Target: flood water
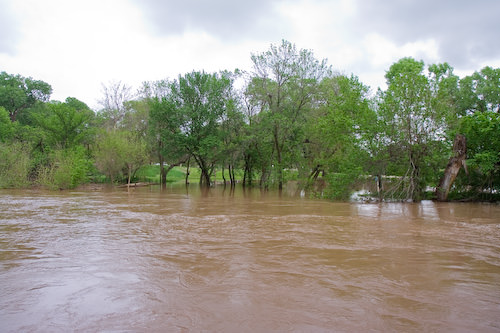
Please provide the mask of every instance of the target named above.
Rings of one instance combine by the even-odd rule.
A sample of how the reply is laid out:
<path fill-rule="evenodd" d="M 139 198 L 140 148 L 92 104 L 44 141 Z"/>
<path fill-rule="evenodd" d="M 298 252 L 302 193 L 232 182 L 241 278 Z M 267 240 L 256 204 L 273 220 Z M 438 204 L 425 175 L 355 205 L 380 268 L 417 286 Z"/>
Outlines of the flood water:
<path fill-rule="evenodd" d="M 388 203 L 378 204 L 337 203 L 279 195 L 271 192 L 213 189 L 205 193 L 196 188 L 173 188 L 162 191 L 156 186 L 129 191 L 125 189 L 61 192 L 0 190 L 0 332 L 66 332 L 70 331 L 101 332 L 357 332 L 375 331 L 392 332 L 500 332 L 500 204 L 438 203 L 427 201 L 417 204 Z"/>

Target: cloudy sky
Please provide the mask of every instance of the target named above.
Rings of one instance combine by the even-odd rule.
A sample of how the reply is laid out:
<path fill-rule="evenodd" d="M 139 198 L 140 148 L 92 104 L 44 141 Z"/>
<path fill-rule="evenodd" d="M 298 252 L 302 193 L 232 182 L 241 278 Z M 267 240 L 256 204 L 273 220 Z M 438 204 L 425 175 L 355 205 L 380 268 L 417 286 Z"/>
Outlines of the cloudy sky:
<path fill-rule="evenodd" d="M 492 0 L 247 0 L 81 0 L 0 0 L 0 71 L 28 76 L 45 81 L 53 86 L 53 99 L 62 100 L 69 96 L 78 98 L 95 109 L 102 94 L 102 85 L 120 81 L 137 89 L 142 81 L 172 78 L 193 70 L 217 71 L 222 70 L 251 69 L 250 53 L 260 53 L 285 39 L 295 44 L 299 48 L 312 50 L 317 59 L 327 59 L 334 69 L 342 73 L 355 75 L 374 90 L 385 85 L 384 74 L 391 64 L 404 56 L 411 56 L 428 64 L 446 61 L 455 68 L 455 73 L 463 77 L 485 66 L 500 67 L 500 1 Z"/>

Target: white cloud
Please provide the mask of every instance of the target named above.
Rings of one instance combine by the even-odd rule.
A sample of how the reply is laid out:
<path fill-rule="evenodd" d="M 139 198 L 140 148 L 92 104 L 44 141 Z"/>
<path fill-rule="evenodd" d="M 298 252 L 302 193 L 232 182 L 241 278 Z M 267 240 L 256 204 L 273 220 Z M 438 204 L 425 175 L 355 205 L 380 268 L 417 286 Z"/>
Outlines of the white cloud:
<path fill-rule="evenodd" d="M 373 33 L 366 36 L 363 42 L 363 47 L 366 55 L 372 66 L 378 67 L 382 66 L 386 67 L 401 58 L 406 57 L 412 57 L 418 59 L 416 60 L 424 59 L 428 62 L 432 62 L 438 60 L 437 47 L 437 43 L 431 39 L 422 41 L 406 43 L 402 46 L 398 46 L 394 43 L 380 35 Z"/>
<path fill-rule="evenodd" d="M 400 59 L 406 57 L 412 57 L 418 60 L 423 60 L 427 64 L 439 62 L 439 57 L 437 52 L 438 48 L 436 41 L 432 39 L 406 43 L 400 46 L 388 39 L 376 33 L 371 33 L 365 36 L 361 45 L 362 52 L 365 56 L 365 60 L 369 63 L 366 67 L 373 70 L 367 70 L 360 76 L 364 83 L 371 86 L 374 90 L 378 87 L 385 88 L 385 71 L 394 63 Z"/>

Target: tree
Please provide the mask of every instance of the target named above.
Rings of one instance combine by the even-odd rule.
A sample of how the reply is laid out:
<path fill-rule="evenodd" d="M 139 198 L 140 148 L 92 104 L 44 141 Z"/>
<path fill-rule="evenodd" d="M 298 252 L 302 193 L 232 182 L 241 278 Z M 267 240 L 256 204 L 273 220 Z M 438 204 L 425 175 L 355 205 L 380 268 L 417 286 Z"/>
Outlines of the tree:
<path fill-rule="evenodd" d="M 177 80 L 164 82 L 165 92 L 162 96 L 150 99 L 150 107 L 151 127 L 159 139 L 159 150 L 162 155 L 169 155 L 175 158 L 193 157 L 201 171 L 200 185 L 210 186 L 213 168 L 220 157 L 218 153 L 223 143 L 223 133 L 221 125 L 229 111 L 233 110 L 235 102 L 232 93 L 232 79 L 230 73 L 211 74 L 194 71 L 181 76 Z"/>
<path fill-rule="evenodd" d="M 417 201 L 422 199 L 426 183 L 429 177 L 435 177 L 429 164 L 444 136 L 443 126 L 445 118 L 433 108 L 431 84 L 424 73 L 424 63 L 410 58 L 403 58 L 391 66 L 386 75 L 388 87 L 386 91 L 380 94 L 379 113 L 380 119 L 384 125 L 384 142 L 389 152 L 392 172 L 401 177 L 392 188 L 389 194 L 405 199 Z"/>
<path fill-rule="evenodd" d="M 455 129 L 458 125 L 459 118 L 464 115 L 460 107 L 459 77 L 453 73 L 453 68 L 447 63 L 443 63 L 441 64 L 433 64 L 428 66 L 430 91 L 431 91 L 431 103 L 432 109 L 436 116 L 434 117 L 444 117 L 447 123 L 443 123 L 445 132 Z"/>
<path fill-rule="evenodd" d="M 446 201 L 451 188 L 451 187 L 463 166 L 465 170 L 467 170 L 466 161 L 467 145 L 467 141 L 465 136 L 461 134 L 457 134 L 454 141 L 453 148 L 453 155 L 450 159 L 446 167 L 444 174 L 436 188 L 436 199 L 439 201 Z"/>
<path fill-rule="evenodd" d="M 160 183 L 166 186 L 167 175 L 171 168 L 187 161 L 188 157 L 186 150 L 183 146 L 181 128 L 181 115 L 172 90 L 173 85 L 172 81 L 166 80 L 151 82 L 144 82 L 141 93 L 149 111 L 147 137 L 152 152 L 157 156 L 160 167 Z M 168 163 L 168 168 L 164 168 L 165 163 Z"/>
<path fill-rule="evenodd" d="M 128 184 L 131 185 L 131 180 L 136 171 L 143 165 L 147 162 L 148 158 L 146 148 L 146 143 L 145 139 L 141 136 L 133 132 L 126 131 L 123 135 L 125 136 L 126 143 L 125 147 L 125 163 L 127 171 L 127 176 Z"/>
<path fill-rule="evenodd" d="M 221 125 L 222 137 L 223 144 L 219 152 L 222 163 L 222 176 L 224 180 L 224 185 L 226 182 L 224 171 L 227 165 L 231 186 L 236 185 L 235 172 L 238 162 L 243 153 L 243 146 L 244 134 L 243 130 L 245 126 L 244 119 L 244 115 L 236 107 L 231 107 L 225 115 Z"/>
<path fill-rule="evenodd" d="M 372 136 L 368 131 L 369 125 L 376 120 L 376 116 L 371 106 L 369 96 L 369 88 L 361 83 L 358 78 L 354 76 L 348 77 L 340 75 L 335 77 L 326 78 L 321 82 L 318 108 L 308 117 L 307 136 L 307 142 L 304 156 L 305 170 L 309 171 L 307 178 L 309 184 L 314 183 L 320 173 L 325 174 L 329 184 L 328 193 L 330 197 L 337 199 L 348 199 L 355 181 L 363 174 L 363 168 L 367 169 L 368 154 L 367 141 Z"/>
<path fill-rule="evenodd" d="M 254 98 L 253 94 L 251 93 L 245 87 L 239 93 L 241 113 L 243 117 L 243 123 L 238 132 L 241 141 L 242 157 L 244 166 L 243 185 L 244 186 L 253 184 L 254 170 L 258 168 L 258 160 L 263 155 L 259 154 L 258 147 L 264 141 L 257 139 L 257 134 L 258 124 L 257 120 L 259 112 L 262 110 L 262 105 L 259 100 Z M 238 70 L 237 73 L 240 77 L 244 77 L 248 73 Z M 247 82 L 251 82 L 249 78 Z"/>
<path fill-rule="evenodd" d="M 75 99 L 68 98 L 66 103 L 54 102 L 47 104 L 47 111 L 43 113 L 34 114 L 35 123 L 46 132 L 47 137 L 49 144 L 63 148 L 68 148 L 80 144 L 86 139 L 88 134 L 89 124 L 94 115 L 93 111 L 87 108 L 85 104 Z"/>
<path fill-rule="evenodd" d="M 283 40 L 280 46 L 272 45 L 268 51 L 260 54 L 253 54 L 251 58 L 253 63 L 253 75 L 248 85 L 247 92 L 254 100 L 258 100 L 267 114 L 262 116 L 268 118 L 261 122 L 269 126 L 268 131 L 272 135 L 274 163 L 277 170 L 278 186 L 282 190 L 283 182 L 283 170 L 286 165 L 285 160 L 292 161 L 297 156 L 291 156 L 298 151 L 297 146 L 301 144 L 301 133 L 307 112 L 314 106 L 316 93 L 321 79 L 331 73 L 330 67 L 326 65 L 326 60 L 316 60 L 310 50 L 297 50 L 295 46 L 287 41 Z"/>
<path fill-rule="evenodd" d="M 102 99 L 98 101 L 102 108 L 98 114 L 104 124 L 105 127 L 112 129 L 119 128 L 122 121 L 130 110 L 130 106 L 127 102 L 131 101 L 134 97 L 131 87 L 119 81 L 117 82 L 112 82 L 107 85 L 102 84 Z"/>
<path fill-rule="evenodd" d="M 12 122 L 16 121 L 17 117 L 19 113 L 34 106 L 40 102 L 48 102 L 53 88 L 46 82 L 39 80 L 35 80 L 30 77 L 27 78 L 19 75 L 11 75 L 1 71 L 0 76 L 0 106 L 4 107 L 9 113 L 10 118 Z"/>
<path fill-rule="evenodd" d="M 126 130 L 115 130 L 109 131 L 103 130 L 98 137 L 97 150 L 96 148 L 95 157 L 97 168 L 109 177 L 112 183 L 123 174 L 123 170 L 127 175 L 127 179 L 129 185 L 135 172 L 147 161 L 146 145 L 145 140 L 134 133 Z"/>

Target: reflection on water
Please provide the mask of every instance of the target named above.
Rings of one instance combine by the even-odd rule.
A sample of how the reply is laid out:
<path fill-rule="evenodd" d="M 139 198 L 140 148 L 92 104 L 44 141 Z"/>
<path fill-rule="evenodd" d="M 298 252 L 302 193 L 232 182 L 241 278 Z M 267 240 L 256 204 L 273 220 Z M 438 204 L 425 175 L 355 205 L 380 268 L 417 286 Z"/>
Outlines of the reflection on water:
<path fill-rule="evenodd" d="M 493 204 L 466 204 L 423 202 L 419 204 L 358 204 L 325 202 L 282 196 L 272 192 L 214 189 L 202 192 L 197 188 L 174 187 L 163 191 L 154 187 L 131 190 L 107 190 L 91 192 L 0 191 L 0 332 L 27 331 L 59 332 L 76 331 L 203 331 L 226 332 L 282 331 L 315 332 L 338 331 L 471 331 L 500 332 L 500 206 Z"/>

